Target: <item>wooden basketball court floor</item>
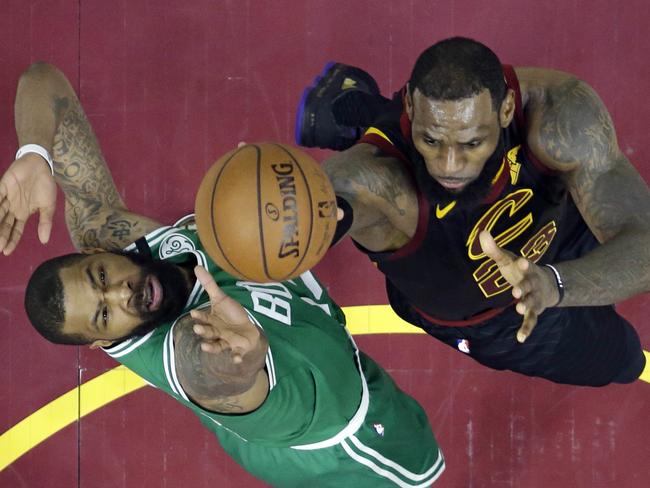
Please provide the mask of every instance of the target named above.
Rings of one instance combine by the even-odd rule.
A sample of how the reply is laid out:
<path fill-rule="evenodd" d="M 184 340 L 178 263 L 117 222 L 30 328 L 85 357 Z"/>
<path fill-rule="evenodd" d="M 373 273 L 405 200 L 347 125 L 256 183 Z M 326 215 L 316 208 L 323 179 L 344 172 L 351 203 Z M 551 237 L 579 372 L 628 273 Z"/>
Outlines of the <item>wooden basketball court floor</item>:
<path fill-rule="evenodd" d="M 472 36 L 490 45 L 506 63 L 554 68 L 573 72 L 592 84 L 607 104 L 617 127 L 620 145 L 645 178 L 649 179 L 650 75 L 647 28 L 650 18 L 645 0 L 499 1 L 441 0 L 377 1 L 307 0 L 185 0 L 3 0 L 0 4 L 0 151 L 3 171 L 12 160 L 17 143 L 13 126 L 13 101 L 17 76 L 34 60 L 47 60 L 61 67 L 75 86 L 98 136 L 118 186 L 130 208 L 168 223 L 191 210 L 194 192 L 202 174 L 212 161 L 242 140 L 293 142 L 293 114 L 302 90 L 330 59 L 360 65 L 375 75 L 384 93 L 391 93 L 403 84 L 418 53 L 436 40 L 453 35 Z M 331 252 L 315 271 L 346 310 L 360 346 L 387 369 L 401 386 L 423 404 L 447 458 L 447 470 L 435 486 L 483 488 L 640 488 L 650 486 L 650 385 L 645 381 L 599 389 L 570 387 L 483 368 L 464 356 L 396 322 L 386 311 L 382 278 L 347 241 Z M 50 245 L 40 246 L 32 221 L 18 250 L 10 258 L 0 257 L 0 487 L 112 487 L 264 487 L 227 458 L 193 416 L 160 392 L 146 386 L 97 350 L 49 345 L 31 330 L 22 308 L 23 291 L 30 272 L 42 260 L 71 250 L 63 219 L 62 195 Z M 650 299 L 645 295 L 621 304 L 619 309 L 636 325 L 646 349 L 650 346 Z M 311 151 L 320 160 L 328 153 Z"/>

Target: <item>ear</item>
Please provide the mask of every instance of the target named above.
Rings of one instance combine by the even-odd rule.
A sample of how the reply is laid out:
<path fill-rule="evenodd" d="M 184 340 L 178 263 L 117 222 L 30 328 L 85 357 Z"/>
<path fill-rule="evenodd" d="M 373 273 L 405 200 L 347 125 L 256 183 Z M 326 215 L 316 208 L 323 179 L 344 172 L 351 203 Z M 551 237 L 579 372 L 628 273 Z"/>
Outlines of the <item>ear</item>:
<path fill-rule="evenodd" d="M 403 99 L 405 110 L 409 121 L 413 122 L 413 103 L 410 86 L 407 82 L 405 93 Z"/>
<path fill-rule="evenodd" d="M 499 115 L 499 119 L 501 127 L 505 128 L 509 126 L 514 116 L 515 108 L 515 93 L 512 89 L 508 89 L 505 97 L 501 105 Z"/>
<path fill-rule="evenodd" d="M 90 344 L 89 347 L 91 349 L 96 349 L 102 347 L 108 347 L 112 345 L 113 345 L 114 341 L 104 340 L 96 340 Z"/>

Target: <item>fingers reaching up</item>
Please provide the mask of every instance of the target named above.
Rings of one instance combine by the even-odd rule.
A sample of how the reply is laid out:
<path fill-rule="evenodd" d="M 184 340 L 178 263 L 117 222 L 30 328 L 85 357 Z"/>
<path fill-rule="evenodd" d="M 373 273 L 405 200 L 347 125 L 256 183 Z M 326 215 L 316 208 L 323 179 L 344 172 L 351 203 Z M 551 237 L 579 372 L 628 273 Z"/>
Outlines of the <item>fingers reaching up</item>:
<path fill-rule="evenodd" d="M 41 243 L 46 244 L 49 240 L 56 203 L 57 190 L 55 182 L 50 172 L 43 162 L 40 156 L 28 153 L 17 160 L 9 167 L 0 180 L 0 251 L 7 255 L 11 254 L 18 244 L 23 234 L 25 223 L 32 214 L 39 212 L 38 236 Z"/>
<path fill-rule="evenodd" d="M 538 316 L 553 302 L 549 295 L 548 273 L 537 265 L 523 257 L 517 256 L 511 252 L 500 247 L 488 231 L 482 231 L 479 236 L 480 242 L 483 250 L 487 256 L 495 261 L 503 278 L 512 286 L 512 295 L 517 300 L 516 311 L 523 316 L 522 324 L 517 333 L 517 340 L 522 343 L 529 337 L 537 323 Z"/>
<path fill-rule="evenodd" d="M 259 330 L 251 321 L 246 311 L 242 305 L 227 295 L 221 290 L 207 270 L 201 266 L 197 266 L 194 270 L 197 278 L 208 294 L 210 301 L 210 308 L 202 310 L 192 310 L 191 315 L 196 322 L 193 328 L 194 332 L 202 338 L 201 349 L 205 352 L 218 354 L 230 350 L 233 362 L 241 363 L 244 355 L 256 348 L 260 334 Z"/>

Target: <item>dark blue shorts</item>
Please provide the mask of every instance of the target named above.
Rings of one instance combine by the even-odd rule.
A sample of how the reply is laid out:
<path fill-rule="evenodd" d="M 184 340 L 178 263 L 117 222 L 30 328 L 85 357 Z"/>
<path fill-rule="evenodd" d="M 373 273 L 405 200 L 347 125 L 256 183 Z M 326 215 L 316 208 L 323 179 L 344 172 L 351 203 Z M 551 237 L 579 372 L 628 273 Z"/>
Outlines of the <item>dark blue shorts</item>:
<path fill-rule="evenodd" d="M 524 319 L 511 307 L 498 316 L 478 325 L 462 327 L 439 326 L 431 323 L 412 310 L 405 319 L 452 347 L 463 352 L 485 366 L 499 370 L 509 370 L 530 376 L 540 377 L 559 383 L 589 386 L 602 386 L 613 382 L 628 383 L 638 378 L 645 366 L 645 359 L 636 330 L 612 306 L 572 307 L 547 309 L 539 317 L 535 329 L 523 344 L 516 341 L 516 333 Z"/>

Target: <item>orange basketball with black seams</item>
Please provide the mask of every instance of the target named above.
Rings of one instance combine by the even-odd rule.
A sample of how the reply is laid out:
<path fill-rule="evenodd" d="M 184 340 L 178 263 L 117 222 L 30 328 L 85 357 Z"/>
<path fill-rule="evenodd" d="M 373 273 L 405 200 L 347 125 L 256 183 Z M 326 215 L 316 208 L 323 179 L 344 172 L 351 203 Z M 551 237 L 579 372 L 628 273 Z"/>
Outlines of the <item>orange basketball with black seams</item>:
<path fill-rule="evenodd" d="M 315 161 L 303 151 L 287 145 L 272 143 L 246 144 L 224 155 L 208 170 L 201 183 L 196 197 L 195 210 L 198 233 L 202 244 L 212 259 L 225 271 L 241 279 L 258 282 L 281 281 L 295 277 L 313 267 L 328 250 L 336 229 L 336 199 L 330 181 Z"/>

